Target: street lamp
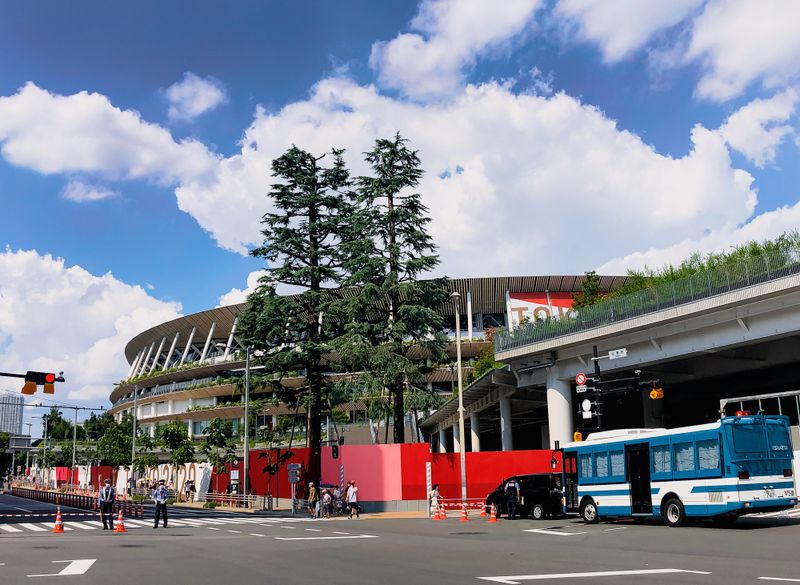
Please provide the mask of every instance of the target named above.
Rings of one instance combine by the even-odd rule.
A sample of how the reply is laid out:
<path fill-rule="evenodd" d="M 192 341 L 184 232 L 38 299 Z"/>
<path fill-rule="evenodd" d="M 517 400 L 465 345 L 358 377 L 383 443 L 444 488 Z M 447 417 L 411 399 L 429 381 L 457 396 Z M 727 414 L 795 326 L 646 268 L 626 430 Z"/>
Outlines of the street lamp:
<path fill-rule="evenodd" d="M 459 436 L 461 477 L 462 507 L 466 506 L 467 493 L 466 482 L 466 469 L 465 446 L 463 393 L 462 376 L 462 367 L 460 321 L 460 303 L 461 295 L 457 292 L 453 292 L 450 297 L 454 300 L 455 308 L 457 358 L 458 401 L 459 423 Z"/>
<path fill-rule="evenodd" d="M 249 407 L 250 385 L 250 372 L 251 354 L 252 348 L 248 345 L 245 349 L 246 362 L 245 365 L 245 389 L 244 422 L 244 443 L 243 447 L 244 463 L 242 486 L 242 492 L 244 496 L 244 501 L 248 503 L 248 494 L 249 488 L 248 484 L 249 460 Z"/>
<path fill-rule="evenodd" d="M 32 423 L 29 422 L 24 424 L 26 424 L 28 428 L 28 445 L 26 451 L 25 477 L 28 477 L 29 471 L 29 460 L 31 445 L 31 431 Z"/>

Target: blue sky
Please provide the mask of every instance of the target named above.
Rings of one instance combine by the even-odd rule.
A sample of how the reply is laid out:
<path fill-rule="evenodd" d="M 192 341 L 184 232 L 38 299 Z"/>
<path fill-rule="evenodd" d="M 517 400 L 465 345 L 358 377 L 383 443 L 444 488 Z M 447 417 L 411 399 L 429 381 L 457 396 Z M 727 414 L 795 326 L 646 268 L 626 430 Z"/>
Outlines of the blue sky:
<path fill-rule="evenodd" d="M 138 331 L 175 316 L 242 300 L 262 266 L 246 252 L 259 242 L 258 219 L 268 209 L 269 161 L 293 143 L 317 153 L 344 146 L 354 174 L 364 170 L 358 155 L 377 138 L 401 131 L 418 148 L 428 175 L 420 188 L 433 216 L 432 230 L 442 254 L 441 273 L 453 276 L 546 273 L 621 272 L 631 267 L 675 262 L 694 250 L 707 252 L 792 229 L 800 218 L 797 121 L 800 8 L 790 0 L 768 0 L 761 11 L 744 0 L 677 0 L 667 3 L 585 0 L 509 0 L 500 4 L 466 0 L 299 2 L 31 2 L 6 1 L 0 27 L 0 181 L 3 207 L 0 264 L 0 367 L 14 369 L 85 364 L 67 388 L 70 399 L 99 403 L 126 370 L 123 346 Z"/>

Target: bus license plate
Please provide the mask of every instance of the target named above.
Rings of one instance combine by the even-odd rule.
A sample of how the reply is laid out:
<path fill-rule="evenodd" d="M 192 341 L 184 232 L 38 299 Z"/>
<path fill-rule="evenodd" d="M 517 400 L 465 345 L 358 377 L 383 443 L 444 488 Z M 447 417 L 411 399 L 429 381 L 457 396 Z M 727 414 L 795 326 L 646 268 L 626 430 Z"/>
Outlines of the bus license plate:
<path fill-rule="evenodd" d="M 770 498 L 775 498 L 775 493 L 773 489 L 765 489 L 765 497 Z"/>

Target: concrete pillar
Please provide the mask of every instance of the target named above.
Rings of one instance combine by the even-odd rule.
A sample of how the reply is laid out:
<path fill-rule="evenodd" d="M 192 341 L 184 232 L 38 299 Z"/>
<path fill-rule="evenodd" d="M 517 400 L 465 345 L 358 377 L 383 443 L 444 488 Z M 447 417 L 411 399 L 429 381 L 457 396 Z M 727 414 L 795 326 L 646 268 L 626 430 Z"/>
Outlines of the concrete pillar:
<path fill-rule="evenodd" d="M 544 449 L 548 448 L 549 444 L 549 425 L 541 425 L 540 429 L 541 431 L 541 448 Z"/>
<path fill-rule="evenodd" d="M 439 453 L 447 453 L 447 435 L 445 430 L 439 430 L 438 434 L 439 438 Z"/>
<path fill-rule="evenodd" d="M 471 446 L 471 452 L 480 452 L 480 419 L 478 413 L 471 413 L 470 416 Z"/>
<path fill-rule="evenodd" d="M 162 372 L 168 368 L 170 360 L 173 354 L 179 338 L 181 332 L 177 331 L 175 335 L 167 355 L 165 359 L 162 368 Z"/>
<path fill-rule="evenodd" d="M 165 335 L 161 341 L 156 352 L 151 366 L 148 372 L 150 375 L 154 372 L 160 358 L 166 339 Z"/>
<path fill-rule="evenodd" d="M 556 440 L 563 444 L 573 441 L 573 412 L 570 382 L 557 378 L 557 370 L 550 368 L 547 372 L 547 405 L 550 448 L 554 448 Z"/>
<path fill-rule="evenodd" d="M 512 417 L 510 400 L 507 398 L 500 398 L 499 404 L 500 409 L 501 442 L 503 451 L 509 451 L 513 450 Z"/>
<path fill-rule="evenodd" d="M 199 360 L 199 363 L 201 363 L 205 360 L 208 353 L 213 336 L 215 330 L 216 322 L 212 322 L 204 347 Z"/>
<path fill-rule="evenodd" d="M 462 447 L 459 441 L 459 427 L 458 423 L 455 423 L 452 428 L 453 440 L 453 453 L 460 453 Z"/>
<path fill-rule="evenodd" d="M 468 340 L 472 341 L 473 335 L 473 321 L 472 304 L 472 300 L 471 291 L 468 291 L 466 299 L 467 315 L 467 330 Z"/>
<path fill-rule="evenodd" d="M 178 367 L 182 366 L 187 358 L 197 329 L 193 327 L 190 334 L 181 359 L 178 365 Z"/>
<path fill-rule="evenodd" d="M 278 415 L 272 415 L 272 425 L 273 431 L 278 425 Z"/>

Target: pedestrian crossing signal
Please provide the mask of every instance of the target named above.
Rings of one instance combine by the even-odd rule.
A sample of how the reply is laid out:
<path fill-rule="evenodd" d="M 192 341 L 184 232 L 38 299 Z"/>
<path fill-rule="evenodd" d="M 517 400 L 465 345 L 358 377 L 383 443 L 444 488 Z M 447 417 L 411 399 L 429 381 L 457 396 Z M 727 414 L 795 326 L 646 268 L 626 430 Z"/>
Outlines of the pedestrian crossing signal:
<path fill-rule="evenodd" d="M 335 444 L 331 446 L 332 452 L 332 458 L 334 459 L 338 459 L 339 457 L 339 445 Z"/>

